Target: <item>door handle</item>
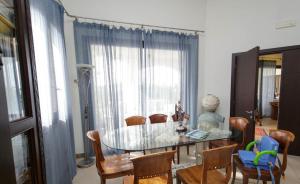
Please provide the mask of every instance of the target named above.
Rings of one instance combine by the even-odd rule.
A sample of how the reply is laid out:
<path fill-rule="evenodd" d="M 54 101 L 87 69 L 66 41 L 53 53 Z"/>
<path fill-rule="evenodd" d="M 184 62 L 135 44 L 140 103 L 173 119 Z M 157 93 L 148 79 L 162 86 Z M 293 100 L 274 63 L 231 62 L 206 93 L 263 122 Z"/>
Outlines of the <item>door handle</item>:
<path fill-rule="evenodd" d="M 253 111 L 246 111 L 246 113 L 250 115 L 251 114 L 253 114 Z"/>
<path fill-rule="evenodd" d="M 254 111 L 252 109 L 251 111 L 247 111 L 245 112 L 249 115 L 250 119 L 253 119 L 254 117 Z"/>

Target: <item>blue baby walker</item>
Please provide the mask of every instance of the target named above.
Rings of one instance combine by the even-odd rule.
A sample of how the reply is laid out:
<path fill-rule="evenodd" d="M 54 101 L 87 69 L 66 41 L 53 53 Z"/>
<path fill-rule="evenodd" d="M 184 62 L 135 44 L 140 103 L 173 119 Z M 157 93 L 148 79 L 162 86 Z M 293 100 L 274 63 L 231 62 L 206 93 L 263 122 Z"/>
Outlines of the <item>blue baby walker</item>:
<path fill-rule="evenodd" d="M 273 168 L 274 168 L 276 164 L 276 160 L 278 160 L 278 165 L 281 173 L 281 164 L 280 160 L 277 155 L 279 147 L 279 143 L 275 140 L 269 136 L 263 136 L 260 141 L 255 141 L 251 142 L 246 146 L 246 150 L 239 150 L 238 153 L 240 159 L 244 165 L 245 167 L 252 168 L 256 168 L 258 175 L 257 182 L 258 184 L 261 177 L 261 170 L 268 170 L 270 173 L 272 180 L 272 184 L 276 183 L 274 177 L 273 172 Z M 251 151 L 252 147 L 256 147 L 256 149 L 252 149 L 255 151 Z"/>

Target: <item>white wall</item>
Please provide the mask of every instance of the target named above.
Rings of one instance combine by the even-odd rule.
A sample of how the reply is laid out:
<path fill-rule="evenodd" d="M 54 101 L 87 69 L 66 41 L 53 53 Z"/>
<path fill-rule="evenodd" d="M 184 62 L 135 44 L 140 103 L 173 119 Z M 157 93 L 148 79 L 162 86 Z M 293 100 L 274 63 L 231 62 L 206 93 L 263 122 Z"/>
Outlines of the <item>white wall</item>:
<path fill-rule="evenodd" d="M 75 15 L 89 17 L 112 20 L 137 23 L 148 24 L 181 28 L 204 30 L 205 28 L 205 18 L 206 0 L 125 0 L 62 0 L 65 7 L 70 13 Z M 65 22 L 65 31 L 67 51 L 68 61 L 70 70 L 73 104 L 74 128 L 76 153 L 83 153 L 83 148 L 82 133 L 79 104 L 78 87 L 74 80 L 77 79 L 76 66 L 76 61 L 73 30 L 72 19 L 66 17 Z M 200 76 L 199 85 L 203 82 L 204 77 L 201 76 L 204 74 L 201 67 L 201 63 L 204 59 L 204 36 L 200 34 L 199 45 Z M 200 86 L 199 95 L 202 96 L 202 89 Z"/>
<path fill-rule="evenodd" d="M 230 95 L 231 73 L 231 61 L 232 53 L 246 51 L 256 46 L 260 46 L 261 49 L 293 45 L 300 45 L 300 0 L 212 0 L 208 0 L 206 12 L 206 31 L 205 35 L 206 39 L 204 64 L 202 66 L 204 69 L 204 83 L 200 85 L 204 88 L 204 94 L 212 93 L 220 97 L 221 103 L 219 110 L 220 114 L 229 117 L 230 109 Z M 296 21 L 297 26 L 292 28 L 277 30 L 275 28 L 275 23 L 290 20 Z"/>

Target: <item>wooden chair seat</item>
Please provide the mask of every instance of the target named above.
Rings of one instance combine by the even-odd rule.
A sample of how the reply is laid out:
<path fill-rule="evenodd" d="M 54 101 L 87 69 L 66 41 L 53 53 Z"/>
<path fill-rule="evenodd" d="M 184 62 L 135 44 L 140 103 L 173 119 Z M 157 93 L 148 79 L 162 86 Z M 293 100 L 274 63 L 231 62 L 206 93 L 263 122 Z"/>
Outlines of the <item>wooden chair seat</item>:
<path fill-rule="evenodd" d="M 157 176 L 159 177 L 155 177 L 146 179 L 140 179 L 138 182 L 138 184 L 167 184 L 168 180 L 168 177 L 166 176 Z M 124 181 L 123 184 L 134 184 L 134 176 L 128 176 L 124 177 Z"/>
<path fill-rule="evenodd" d="M 103 169 L 102 175 L 109 179 L 109 178 L 113 178 L 118 177 L 121 175 L 129 175 L 133 173 L 133 165 L 130 159 L 130 155 L 128 154 L 123 154 L 121 155 L 115 155 L 107 157 L 105 157 L 105 160 L 101 161 L 100 162 L 101 165 Z"/>
<path fill-rule="evenodd" d="M 185 184 L 198 184 L 202 183 L 202 177 L 201 173 L 203 172 L 203 165 L 198 165 L 196 166 L 190 167 L 186 169 L 178 170 L 176 174 L 179 179 Z M 222 184 L 226 183 L 226 176 L 220 172 L 216 170 L 209 170 L 207 173 L 207 184 Z"/>

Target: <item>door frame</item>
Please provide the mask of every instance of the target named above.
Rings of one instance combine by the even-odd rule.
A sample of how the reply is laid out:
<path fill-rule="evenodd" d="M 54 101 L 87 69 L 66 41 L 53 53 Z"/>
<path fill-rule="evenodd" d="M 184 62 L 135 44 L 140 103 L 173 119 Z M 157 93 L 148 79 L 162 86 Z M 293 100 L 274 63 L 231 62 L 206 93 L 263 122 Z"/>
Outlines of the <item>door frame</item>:
<path fill-rule="evenodd" d="M 285 51 L 291 50 L 300 49 L 300 45 L 294 45 L 292 46 L 288 46 L 275 48 L 265 49 L 259 50 L 259 56 L 264 55 L 272 54 L 281 53 Z"/>

